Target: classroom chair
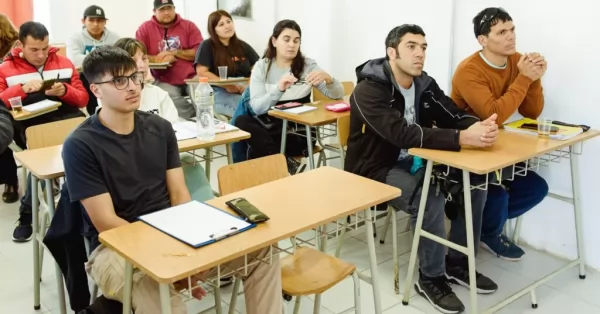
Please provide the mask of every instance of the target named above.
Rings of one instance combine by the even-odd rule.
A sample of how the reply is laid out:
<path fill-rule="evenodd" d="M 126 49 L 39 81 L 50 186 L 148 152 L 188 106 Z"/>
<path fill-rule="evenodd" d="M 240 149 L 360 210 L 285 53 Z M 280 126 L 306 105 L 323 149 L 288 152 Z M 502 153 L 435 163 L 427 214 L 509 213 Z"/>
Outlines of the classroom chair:
<path fill-rule="evenodd" d="M 282 288 L 285 294 L 296 297 L 294 309 L 295 314 L 299 312 L 301 297 L 315 294 L 314 312 L 318 313 L 320 308 L 321 294 L 351 275 L 354 282 L 354 297 L 355 313 L 361 312 L 359 289 L 360 282 L 355 266 L 333 256 L 328 255 L 314 248 L 294 245 L 294 253 L 281 259 Z M 221 167 L 218 172 L 219 189 L 222 196 L 248 188 L 285 178 L 289 175 L 285 158 L 283 154 L 278 154 Z M 239 279 L 236 279 L 229 308 L 234 310 L 239 287 Z M 293 237 L 291 243 L 296 243 Z"/>

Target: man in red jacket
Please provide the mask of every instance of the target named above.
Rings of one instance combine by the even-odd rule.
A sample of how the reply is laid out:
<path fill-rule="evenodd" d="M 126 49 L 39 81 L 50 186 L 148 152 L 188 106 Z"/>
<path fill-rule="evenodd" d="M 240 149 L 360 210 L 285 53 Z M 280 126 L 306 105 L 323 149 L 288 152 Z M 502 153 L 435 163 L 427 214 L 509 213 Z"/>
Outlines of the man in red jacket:
<path fill-rule="evenodd" d="M 25 110 L 31 104 L 44 100 L 51 100 L 61 102 L 61 106 L 56 110 L 31 119 L 15 122 L 15 142 L 24 149 L 26 148 L 25 130 L 31 126 L 85 115 L 79 110 L 86 107 L 89 97 L 73 64 L 65 57 L 57 55 L 59 49 L 49 46 L 49 33 L 43 24 L 31 21 L 25 23 L 20 27 L 19 36 L 19 46 L 11 51 L 0 66 L 0 99 L 10 110 L 11 106 L 9 100 L 14 97 L 20 97 Z M 13 241 L 18 242 L 25 242 L 31 240 L 32 230 L 31 197 L 28 182 L 25 194 L 21 201 L 20 214 L 18 224 L 13 233 Z M 11 157 L 10 163 L 0 164 L 0 172 L 16 172 L 16 165 Z M 47 89 L 43 88 L 43 82 L 50 79 L 58 79 L 55 83 Z"/>
<path fill-rule="evenodd" d="M 165 70 L 153 70 L 152 73 L 156 80 L 156 85 L 168 92 L 175 105 L 180 117 L 185 118 L 195 117 L 195 107 L 185 98 L 189 93 L 184 80 L 195 77 L 195 70 L 193 63 L 197 49 L 203 40 L 200 30 L 192 21 L 184 19 L 176 13 L 174 4 L 172 0 L 154 0 L 154 16 L 140 26 L 136 33 L 136 39 L 142 42 L 147 48 L 151 62 L 167 62 L 171 65 Z"/>

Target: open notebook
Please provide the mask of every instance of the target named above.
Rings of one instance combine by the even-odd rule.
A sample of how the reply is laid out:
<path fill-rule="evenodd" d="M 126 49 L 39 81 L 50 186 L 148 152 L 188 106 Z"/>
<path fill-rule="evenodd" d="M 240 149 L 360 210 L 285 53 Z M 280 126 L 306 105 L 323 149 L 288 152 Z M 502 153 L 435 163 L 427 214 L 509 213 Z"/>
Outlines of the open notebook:
<path fill-rule="evenodd" d="M 35 112 L 44 110 L 60 104 L 60 103 L 55 101 L 46 99 L 35 103 L 24 106 L 23 109 L 27 110 L 29 112 Z"/>
<path fill-rule="evenodd" d="M 190 121 L 184 121 L 180 122 L 176 122 L 172 124 L 174 129 L 176 133 L 177 140 L 179 141 L 194 138 L 197 136 L 197 129 L 196 122 Z M 214 123 L 215 123 L 216 134 L 238 130 L 240 129 L 228 123 L 215 119 Z"/>
<path fill-rule="evenodd" d="M 160 211 L 138 217 L 140 220 L 165 233 L 193 247 L 198 248 L 218 241 L 233 235 L 250 229 L 256 226 L 226 212 L 206 204 L 196 201 L 192 201 L 187 203 L 165 209 Z"/>

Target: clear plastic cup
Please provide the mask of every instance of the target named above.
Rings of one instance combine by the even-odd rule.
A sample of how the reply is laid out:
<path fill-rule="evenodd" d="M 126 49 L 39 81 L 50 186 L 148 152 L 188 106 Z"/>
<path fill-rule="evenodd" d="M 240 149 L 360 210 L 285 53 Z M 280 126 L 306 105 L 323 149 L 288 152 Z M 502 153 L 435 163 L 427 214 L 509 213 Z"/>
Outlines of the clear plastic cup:
<path fill-rule="evenodd" d="M 9 102 L 11 107 L 14 112 L 22 112 L 22 101 L 20 96 L 15 97 L 11 98 L 10 97 Z"/>
<path fill-rule="evenodd" d="M 552 120 L 547 118 L 539 118 L 537 122 L 538 122 L 538 135 L 541 136 L 549 136 L 551 132 Z"/>
<path fill-rule="evenodd" d="M 226 66 L 219 66 L 218 69 L 220 80 L 227 80 L 228 76 L 228 67 Z"/>

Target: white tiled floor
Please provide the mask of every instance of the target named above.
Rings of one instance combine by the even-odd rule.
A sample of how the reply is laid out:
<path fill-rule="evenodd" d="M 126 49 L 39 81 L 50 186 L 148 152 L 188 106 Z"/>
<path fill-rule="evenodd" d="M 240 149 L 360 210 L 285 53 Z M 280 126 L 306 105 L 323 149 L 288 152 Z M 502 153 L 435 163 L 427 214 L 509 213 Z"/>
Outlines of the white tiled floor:
<path fill-rule="evenodd" d="M 32 280 L 32 243 L 18 244 L 11 242 L 12 231 L 18 216 L 18 205 L 0 203 L 0 313 L 58 313 L 58 294 L 56 288 L 53 259 L 46 253 L 41 286 L 41 310 L 33 311 Z M 577 268 L 572 268 L 537 289 L 538 309 L 532 310 L 529 295 L 525 295 L 497 313 L 530 313 L 559 314 L 570 313 L 585 314 L 600 313 L 600 299 L 597 292 L 600 287 L 600 274 L 589 270 L 586 280 L 579 280 Z M 499 290 L 491 295 L 479 296 L 478 300 L 480 309 L 488 308 L 496 303 L 567 262 L 525 247 L 527 253 L 523 261 L 514 263 L 500 260 L 482 251 L 477 260 L 478 270 L 495 280 L 499 285 Z M 404 313 L 411 314 L 438 313 L 426 301 L 411 290 L 410 306 L 401 305 L 402 295 L 395 295 L 393 289 L 393 278 L 391 232 L 390 227 L 385 244 L 376 243 L 384 313 Z M 353 284 L 351 279 L 347 279 L 323 294 L 321 314 L 353 313 Z M 355 264 L 361 272 L 370 273 L 364 230 L 357 230 L 348 233 L 342 250 L 341 257 Z M 408 265 L 410 245 L 410 237 L 405 235 L 399 239 L 400 287 L 402 291 Z M 374 313 L 372 292 L 369 284 L 361 282 L 362 313 L 367 314 Z M 213 298 L 209 297 L 205 300 L 188 302 L 189 313 L 197 313 L 211 307 L 214 303 Z M 213 162 L 211 174 L 213 187 L 217 188 L 216 173 L 219 167 L 226 163 L 225 158 Z M 302 301 L 300 313 L 312 313 L 313 303 L 312 298 L 306 298 Z M 461 287 L 454 287 L 456 293 L 468 308 L 468 290 Z M 238 313 L 245 313 L 243 296 L 239 297 L 236 309 Z M 225 288 L 222 293 L 224 302 L 229 302 L 232 288 Z M 400 233 L 404 229 L 405 219 L 401 219 L 398 225 Z M 333 253 L 335 242 L 330 240 L 328 252 Z M 330 160 L 329 164 L 339 167 L 339 160 Z M 293 303 L 289 303 L 287 312 L 292 313 Z M 383 218 L 377 224 L 380 235 Z M 225 303 L 223 307 L 226 314 L 228 307 Z"/>

